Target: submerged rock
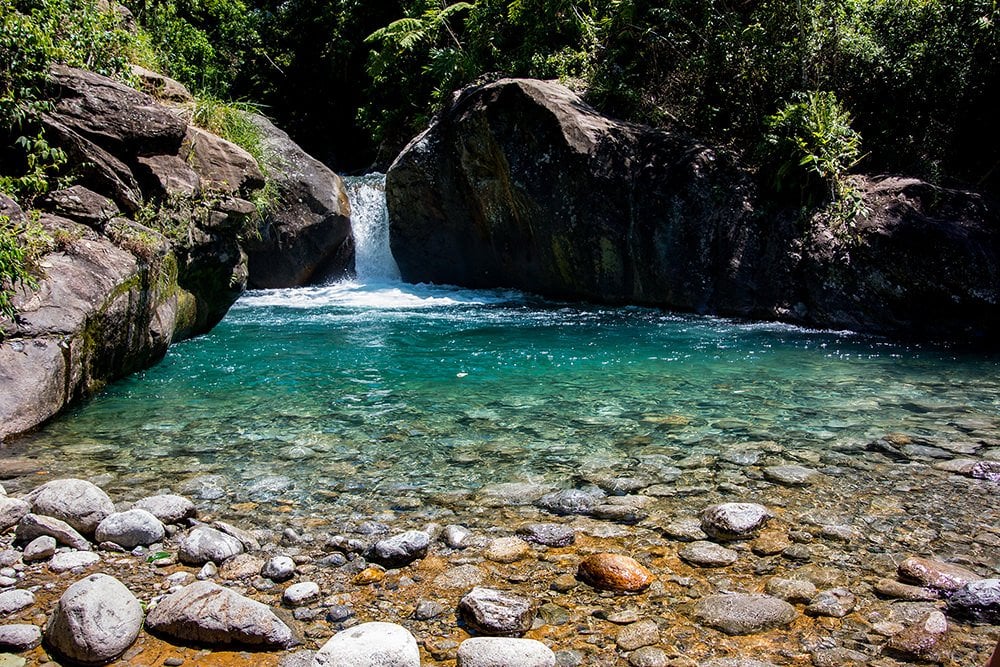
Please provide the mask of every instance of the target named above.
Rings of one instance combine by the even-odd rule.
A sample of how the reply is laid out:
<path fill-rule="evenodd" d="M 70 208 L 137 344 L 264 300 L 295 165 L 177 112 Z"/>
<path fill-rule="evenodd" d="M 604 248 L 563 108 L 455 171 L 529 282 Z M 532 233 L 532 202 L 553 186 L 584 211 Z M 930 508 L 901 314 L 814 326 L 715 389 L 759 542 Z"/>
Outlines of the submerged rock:
<path fill-rule="evenodd" d="M 530 629 L 535 615 L 535 610 L 531 602 L 524 598 L 490 588 L 475 587 L 460 600 L 459 609 L 465 621 L 471 626 L 485 635 L 521 636 Z"/>
<path fill-rule="evenodd" d="M 732 540 L 747 539 L 751 537 L 769 520 L 774 517 L 773 513 L 762 505 L 754 503 L 725 503 L 711 506 L 701 512 L 701 529 L 710 536 L 717 539 Z"/>
<path fill-rule="evenodd" d="M 400 625 L 382 622 L 371 622 L 360 624 L 336 634 L 325 643 L 315 655 L 312 663 L 312 667 L 420 667 L 420 657 L 416 640 L 410 632 Z"/>
<path fill-rule="evenodd" d="M 678 556 L 683 560 L 694 565 L 702 567 L 722 567 L 730 565 L 736 562 L 738 558 L 737 552 L 708 541 L 696 541 L 686 545 L 678 551 Z"/>
<path fill-rule="evenodd" d="M 572 527 L 555 523 L 533 523 L 524 525 L 518 528 L 517 532 L 527 541 L 551 547 L 564 547 L 573 544 L 575 540 L 576 532 Z"/>
<path fill-rule="evenodd" d="M 764 594 L 729 593 L 710 596 L 699 601 L 695 606 L 694 615 L 701 622 L 731 635 L 748 635 L 787 625 L 793 621 L 798 615 L 794 607 L 783 600 Z"/>
<path fill-rule="evenodd" d="M 177 639 L 216 645 L 244 645 L 272 649 L 286 649 L 299 643 L 292 631 L 269 607 L 209 581 L 200 581 L 184 587 L 162 599 L 149 614 L 146 620 L 147 627 L 151 630 Z"/>
<path fill-rule="evenodd" d="M 961 566 L 921 557 L 910 557 L 901 562 L 898 567 L 898 575 L 905 580 L 911 581 L 932 589 L 945 592 L 958 590 L 970 582 L 982 579 L 979 575 Z"/>
<path fill-rule="evenodd" d="M 138 600 L 123 584 L 113 577 L 103 574 L 95 574 L 71 585 L 61 597 L 49 620 L 45 633 L 46 640 L 60 655 L 82 664 L 104 664 L 122 655 L 137 638 L 143 623 L 143 611 Z"/>
<path fill-rule="evenodd" d="M 888 653 L 906 660 L 913 660 L 938 663 L 945 657 L 945 645 L 949 630 L 947 620 L 944 614 L 939 611 L 931 611 L 923 618 L 892 637 L 887 645 Z"/>
<path fill-rule="evenodd" d="M 947 608 L 949 613 L 957 617 L 971 620 L 977 623 L 1000 625 L 1000 579 L 985 579 L 983 580 L 970 582 L 950 595 L 947 602 Z"/>
<path fill-rule="evenodd" d="M 643 591 L 651 585 L 654 580 L 652 573 L 637 561 L 631 557 L 618 554 L 606 553 L 599 553 L 587 557 L 578 565 L 577 577 L 582 581 L 598 589 L 628 593 L 635 593 Z"/>

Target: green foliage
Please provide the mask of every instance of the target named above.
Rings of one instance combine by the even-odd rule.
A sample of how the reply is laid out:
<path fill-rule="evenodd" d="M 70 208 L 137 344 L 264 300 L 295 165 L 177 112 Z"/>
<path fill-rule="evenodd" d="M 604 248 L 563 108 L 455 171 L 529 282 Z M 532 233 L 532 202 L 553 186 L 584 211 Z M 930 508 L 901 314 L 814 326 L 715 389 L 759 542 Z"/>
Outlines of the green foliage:
<path fill-rule="evenodd" d="M 12 298 L 18 286 L 35 286 L 35 281 L 28 268 L 25 248 L 19 237 L 19 228 L 13 224 L 7 216 L 0 216 L 0 317 L 13 320 L 16 316 L 17 312 L 12 302 Z M 0 338 L 3 334 L 3 330 L 0 326 Z"/>
<path fill-rule="evenodd" d="M 775 171 L 776 186 L 778 190 L 794 187 L 807 194 L 818 184 L 826 190 L 831 200 L 838 200 L 846 189 L 846 176 L 849 170 L 856 165 L 861 155 L 861 137 L 851 126 L 851 115 L 842 107 L 833 92 L 812 91 L 787 105 L 776 114 L 766 119 L 768 133 L 765 138 L 768 148 L 777 167 Z"/>
<path fill-rule="evenodd" d="M 144 28 L 161 69 L 194 90 L 218 96 L 227 96 L 245 64 L 252 61 L 260 42 L 257 30 L 257 15 L 241 0 L 124 0 Z"/>
<path fill-rule="evenodd" d="M 226 102 L 207 94 L 196 97 L 192 111 L 192 124 L 215 134 L 241 147 L 253 156 L 262 170 L 266 170 L 267 158 L 263 143 L 263 136 L 259 128 L 252 122 L 250 114 L 259 112 L 259 107 L 251 104 L 238 102 Z"/>

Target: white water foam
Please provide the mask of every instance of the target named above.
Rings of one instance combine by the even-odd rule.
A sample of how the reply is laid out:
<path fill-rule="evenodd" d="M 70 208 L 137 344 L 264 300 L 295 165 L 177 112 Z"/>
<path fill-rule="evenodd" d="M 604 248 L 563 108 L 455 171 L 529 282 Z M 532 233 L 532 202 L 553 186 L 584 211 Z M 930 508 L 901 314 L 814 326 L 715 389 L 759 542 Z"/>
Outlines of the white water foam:
<path fill-rule="evenodd" d="M 385 175 L 380 173 L 372 173 L 361 176 L 344 178 L 351 209 L 351 222 L 355 245 L 355 258 L 357 281 L 365 283 L 395 281 L 400 281 L 400 272 L 391 252 L 385 190 Z"/>

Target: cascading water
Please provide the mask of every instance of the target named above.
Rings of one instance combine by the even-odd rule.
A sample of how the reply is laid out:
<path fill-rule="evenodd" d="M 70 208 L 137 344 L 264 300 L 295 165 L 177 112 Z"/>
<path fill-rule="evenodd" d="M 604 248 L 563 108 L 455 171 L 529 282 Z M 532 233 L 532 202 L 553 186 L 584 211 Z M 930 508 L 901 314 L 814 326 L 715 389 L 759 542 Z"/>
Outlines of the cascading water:
<path fill-rule="evenodd" d="M 388 218 L 385 195 L 385 175 L 380 173 L 372 173 L 362 176 L 344 178 L 351 206 L 352 218 L 352 227 L 355 243 L 357 281 L 365 283 L 392 282 L 400 280 L 400 272 L 391 252 L 389 239 Z"/>

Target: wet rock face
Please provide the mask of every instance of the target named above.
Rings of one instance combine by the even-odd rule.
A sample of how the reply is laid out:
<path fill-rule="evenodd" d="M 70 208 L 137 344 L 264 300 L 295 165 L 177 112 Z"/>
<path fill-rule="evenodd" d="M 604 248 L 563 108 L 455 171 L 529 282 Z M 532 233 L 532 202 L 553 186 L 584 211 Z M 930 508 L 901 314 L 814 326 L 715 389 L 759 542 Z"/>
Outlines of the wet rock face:
<path fill-rule="evenodd" d="M 911 581 L 936 591 L 946 592 L 958 590 L 970 582 L 981 580 L 979 575 L 961 566 L 921 557 L 913 556 L 902 561 L 898 567 L 898 573 L 901 578 L 907 581 Z"/>
<path fill-rule="evenodd" d="M 618 122 L 602 116 L 561 85 L 537 80 L 508 79 L 468 89 L 401 153 L 386 175 L 392 247 L 404 279 L 479 287 L 514 287 L 553 297 L 659 305 L 677 309 L 763 319 L 779 319 L 817 326 L 854 329 L 902 336 L 983 337 L 996 333 L 1000 322 L 1000 213 L 974 194 L 939 189 L 918 181 L 898 179 L 857 179 L 872 215 L 857 221 L 853 236 L 838 231 L 837 222 L 817 218 L 805 229 L 794 221 L 797 213 L 775 214 L 752 186 L 748 173 L 722 152 L 685 137 Z"/>
<path fill-rule="evenodd" d="M 249 269 L 249 285 L 255 288 L 279 288 L 305 285 L 319 280 L 342 277 L 354 269 L 353 240 L 350 221 L 350 207 L 342 179 L 319 161 L 308 155 L 283 132 L 262 116 L 254 115 L 251 120 L 263 134 L 263 143 L 270 155 L 270 175 L 274 183 L 276 204 L 266 213 L 260 239 L 250 239 L 246 245 Z"/>

